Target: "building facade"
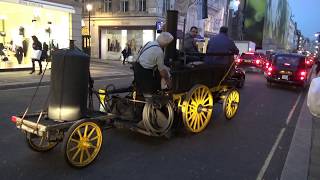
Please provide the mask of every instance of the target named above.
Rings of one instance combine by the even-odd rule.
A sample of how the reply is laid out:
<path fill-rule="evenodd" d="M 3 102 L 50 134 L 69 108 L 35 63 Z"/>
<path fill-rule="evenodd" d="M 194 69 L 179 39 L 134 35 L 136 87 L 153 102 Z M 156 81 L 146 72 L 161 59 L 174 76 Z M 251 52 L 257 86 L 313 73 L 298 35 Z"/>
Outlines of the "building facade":
<path fill-rule="evenodd" d="M 138 51 L 146 42 L 154 40 L 158 34 L 156 30 L 157 28 L 156 24 L 165 23 L 166 13 L 167 10 L 176 10 L 179 12 L 178 29 L 178 37 L 177 48 L 181 48 L 181 40 L 183 36 L 184 23 L 184 19 L 186 19 L 185 31 L 188 32 L 192 26 L 197 26 L 202 37 L 209 37 L 218 33 L 219 29 L 224 23 L 226 16 L 226 6 L 227 0 L 208 0 L 208 19 L 198 19 L 198 12 L 197 1 L 177 0 L 84 0 L 83 3 L 84 25 L 83 29 L 88 29 L 89 21 L 89 13 L 86 9 L 86 4 L 92 4 L 93 8 L 90 14 L 91 55 L 93 58 L 110 59 L 119 59 L 122 51 L 128 43 L 131 48 L 134 56 Z"/>
<path fill-rule="evenodd" d="M 45 42 L 51 47 L 65 48 L 69 46 L 69 40 L 74 39 L 81 43 L 81 37 L 79 29 L 81 21 L 81 12 L 76 12 L 82 9 L 79 2 L 73 1 L 62 1 L 58 2 L 58 0 L 49 1 L 35 0 L 2 0 L 0 3 L 0 41 L 2 48 L 1 47 L 0 64 L 0 70 L 5 70 L 27 68 L 31 68 L 32 42 L 31 36 L 36 35 L 42 44 Z"/>
<path fill-rule="evenodd" d="M 83 2 L 84 24 L 86 29 L 89 25 L 89 13 L 86 8 L 86 4 L 91 4 L 93 8 L 90 12 L 90 24 L 91 46 L 91 56 L 95 58 L 108 59 L 119 59 L 122 51 L 127 44 L 131 47 L 132 53 L 134 56 L 144 44 L 149 41 L 153 41 L 157 37 L 156 28 L 157 21 L 159 24 L 164 23 L 166 11 L 173 8 L 173 2 L 169 0 L 101 0 L 97 1 L 85 0 Z"/>

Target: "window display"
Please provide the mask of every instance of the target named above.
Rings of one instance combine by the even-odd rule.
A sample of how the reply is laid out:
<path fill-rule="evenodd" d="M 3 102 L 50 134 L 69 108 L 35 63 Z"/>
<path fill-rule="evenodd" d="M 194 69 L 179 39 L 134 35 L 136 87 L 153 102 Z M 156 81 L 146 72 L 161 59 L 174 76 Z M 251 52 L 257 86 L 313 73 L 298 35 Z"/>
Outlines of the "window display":
<path fill-rule="evenodd" d="M 123 29 L 117 29 L 107 28 L 102 30 L 101 33 L 101 45 L 102 43 L 101 49 L 101 53 L 102 59 L 119 59 L 122 50 L 128 45 L 130 48 L 133 56 L 137 54 L 141 47 L 145 44 L 150 41 L 153 41 L 155 37 L 155 30 L 147 29 L 132 29 L 128 30 L 124 26 Z"/>
<path fill-rule="evenodd" d="M 32 68 L 32 65 L 30 55 L 32 51 L 32 43 L 31 36 L 36 35 L 42 44 L 45 42 L 49 44 L 49 48 L 58 47 L 63 48 L 68 47 L 71 34 L 70 29 L 71 23 L 70 25 L 71 19 L 69 10 L 55 9 L 47 5 L 41 6 L 37 6 L 37 4 L 26 5 L 19 2 L 14 3 L 4 2 L 0 2 L 0 69 Z"/>

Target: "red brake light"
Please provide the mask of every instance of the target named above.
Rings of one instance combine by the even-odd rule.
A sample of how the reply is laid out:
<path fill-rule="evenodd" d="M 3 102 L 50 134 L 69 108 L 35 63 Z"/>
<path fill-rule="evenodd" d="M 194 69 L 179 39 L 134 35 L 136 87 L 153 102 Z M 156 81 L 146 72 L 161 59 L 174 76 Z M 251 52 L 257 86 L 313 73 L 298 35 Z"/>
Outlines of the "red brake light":
<path fill-rule="evenodd" d="M 301 75 L 300 80 L 304 80 L 306 78 L 302 76 Z"/>
<path fill-rule="evenodd" d="M 260 60 L 258 59 L 254 62 L 256 62 L 256 64 L 260 64 Z"/>
<path fill-rule="evenodd" d="M 14 124 L 15 122 L 16 124 L 17 118 L 16 116 L 12 116 L 11 119 L 11 120 Z"/>
<path fill-rule="evenodd" d="M 269 73 L 270 72 L 274 69 L 270 66 L 269 68 L 268 68 Z"/>
<path fill-rule="evenodd" d="M 301 76 L 305 77 L 306 75 L 306 71 L 301 71 L 300 74 Z"/>
<path fill-rule="evenodd" d="M 241 61 L 241 59 L 239 58 L 235 61 L 238 63 L 242 62 Z"/>

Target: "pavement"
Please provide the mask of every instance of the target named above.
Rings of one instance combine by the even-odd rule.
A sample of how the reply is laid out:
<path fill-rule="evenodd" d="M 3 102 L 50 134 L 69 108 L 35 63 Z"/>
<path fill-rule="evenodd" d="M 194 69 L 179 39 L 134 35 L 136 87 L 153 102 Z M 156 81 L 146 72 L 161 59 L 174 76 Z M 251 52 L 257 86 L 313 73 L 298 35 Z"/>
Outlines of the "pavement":
<path fill-rule="evenodd" d="M 306 102 L 307 98 L 304 98 L 303 106 L 300 112 L 295 130 L 285 164 L 282 171 L 281 180 L 320 180 L 320 119 L 313 117 L 309 111 Z M 91 59 L 90 72 L 94 80 L 121 77 L 125 77 L 134 76 L 129 64 L 122 65 L 120 61 L 110 60 Z M 1 72 L 0 81 L 0 90 L 29 87 L 37 86 L 42 76 L 35 74 L 29 74 L 29 71 L 19 71 L 15 72 Z M 43 77 L 41 85 L 49 85 L 50 81 L 50 76 L 51 70 L 47 69 Z M 313 79 L 315 76 L 313 73 Z"/>
<path fill-rule="evenodd" d="M 47 69 L 44 74 L 43 77 L 40 75 L 38 75 L 38 71 L 30 75 L 30 71 L 21 71 L 5 72 L 1 72 L 0 79 L 0 90 L 12 89 L 17 88 L 33 87 L 38 85 L 42 77 L 42 79 L 40 86 L 45 86 L 50 84 L 50 79 L 51 69 Z M 124 77 L 133 76 L 133 72 L 130 68 L 130 64 L 122 65 L 121 61 L 111 60 L 91 59 L 90 68 L 91 75 L 94 80 L 105 79 L 109 78 Z"/>

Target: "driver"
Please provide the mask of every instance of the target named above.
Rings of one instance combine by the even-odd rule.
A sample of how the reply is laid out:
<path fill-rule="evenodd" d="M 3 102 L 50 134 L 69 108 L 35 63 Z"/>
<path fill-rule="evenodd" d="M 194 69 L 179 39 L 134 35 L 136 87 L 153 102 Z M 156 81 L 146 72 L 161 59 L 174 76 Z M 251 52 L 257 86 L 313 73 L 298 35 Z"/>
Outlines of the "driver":
<path fill-rule="evenodd" d="M 169 73 L 168 68 L 164 64 L 164 55 L 163 48 L 167 47 L 171 43 L 174 38 L 169 32 L 162 32 L 155 41 L 149 42 L 141 49 L 138 55 L 137 62 L 134 67 L 134 76 L 135 82 L 137 86 L 138 91 L 147 94 L 153 94 L 159 90 L 161 90 L 161 77 L 166 84 L 168 88 L 171 88 L 171 82 Z"/>

